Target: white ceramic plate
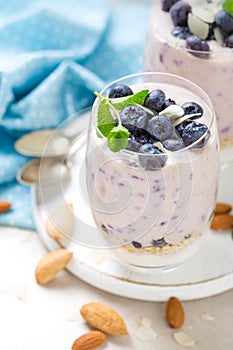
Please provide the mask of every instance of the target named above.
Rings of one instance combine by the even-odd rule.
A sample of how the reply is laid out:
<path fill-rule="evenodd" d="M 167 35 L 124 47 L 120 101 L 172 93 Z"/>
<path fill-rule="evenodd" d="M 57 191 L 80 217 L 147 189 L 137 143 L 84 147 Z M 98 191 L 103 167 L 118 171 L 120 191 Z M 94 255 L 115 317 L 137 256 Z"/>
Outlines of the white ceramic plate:
<path fill-rule="evenodd" d="M 69 250 L 75 255 L 67 269 L 82 280 L 96 287 L 108 292 L 125 297 L 142 300 L 159 301 L 166 301 L 172 294 L 183 300 L 190 300 L 202 298 L 217 294 L 233 288 L 233 241 L 231 232 L 216 232 L 209 230 L 205 236 L 200 250 L 191 258 L 181 265 L 173 268 L 140 268 L 124 264 L 116 260 L 111 253 L 111 250 L 89 248 L 82 244 L 77 244 L 68 238 L 62 239 L 61 243 Z M 82 219 L 84 226 L 78 220 L 73 229 L 72 238 L 83 242 L 94 234 L 98 237 L 101 246 L 101 236 L 96 228 L 88 205 L 79 186 L 79 182 L 85 183 L 83 162 L 85 154 L 85 135 L 77 141 L 80 145 L 79 150 L 75 155 L 69 178 L 43 188 L 34 187 L 32 190 L 35 221 L 39 235 L 48 250 L 53 250 L 59 247 L 58 243 L 49 237 L 45 229 L 45 223 L 48 217 L 53 215 L 54 209 L 60 207 L 62 216 L 62 206 L 69 201 L 73 204 L 75 213 Z M 233 194 L 233 188 L 228 188 L 230 176 L 233 172 L 233 164 L 222 168 L 219 189 L 219 201 L 232 202 Z M 84 117 L 72 122 L 72 130 L 81 128 L 88 123 L 88 112 Z"/>

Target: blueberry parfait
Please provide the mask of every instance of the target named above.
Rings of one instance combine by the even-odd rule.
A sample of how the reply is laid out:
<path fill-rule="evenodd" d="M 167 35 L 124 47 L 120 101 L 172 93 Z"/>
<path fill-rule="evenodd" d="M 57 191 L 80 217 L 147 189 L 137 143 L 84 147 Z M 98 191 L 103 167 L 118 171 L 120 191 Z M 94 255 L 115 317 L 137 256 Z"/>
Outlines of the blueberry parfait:
<path fill-rule="evenodd" d="M 188 79 L 194 82 L 208 93 L 214 105 L 216 113 L 220 140 L 223 146 L 233 145 L 233 120 L 232 115 L 233 105 L 233 101 L 231 97 L 233 88 L 233 76 L 232 72 L 233 52 L 233 10 L 232 1 L 227 0 L 222 2 L 217 1 L 179 0 L 162 0 L 156 3 L 152 10 L 149 28 L 145 46 L 144 61 L 144 67 L 145 71 L 155 71 L 176 74 Z"/>
<path fill-rule="evenodd" d="M 144 76 L 154 78 L 144 82 L 125 85 L 124 81 L 97 95 L 93 110 L 93 115 L 98 125 L 91 131 L 92 149 L 87 154 L 88 184 L 89 196 L 93 216 L 97 225 L 116 249 L 117 255 L 131 264 L 142 266 L 161 266 L 173 264 L 189 256 L 196 248 L 197 242 L 208 226 L 215 203 L 219 165 L 218 152 L 218 139 L 212 110 L 208 105 L 208 100 L 203 99 L 196 86 L 192 84 L 186 88 L 187 82 L 178 77 L 169 77 L 170 84 L 163 82 L 154 83 L 156 72 Z"/>

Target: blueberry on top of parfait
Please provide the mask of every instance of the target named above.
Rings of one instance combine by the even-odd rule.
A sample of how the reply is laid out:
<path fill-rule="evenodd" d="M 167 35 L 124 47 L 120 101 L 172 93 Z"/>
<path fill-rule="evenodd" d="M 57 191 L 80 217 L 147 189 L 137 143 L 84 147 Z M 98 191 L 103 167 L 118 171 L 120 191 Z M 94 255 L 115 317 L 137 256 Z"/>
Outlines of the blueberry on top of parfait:
<path fill-rule="evenodd" d="M 173 5 L 179 0 L 161 0 L 162 8 L 163 11 L 169 12 L 171 7 L 173 6 L 171 5 Z"/>
<path fill-rule="evenodd" d="M 144 105 L 148 108 L 157 113 L 159 113 L 161 109 L 161 108 L 165 102 L 166 98 L 165 94 L 162 90 L 158 89 L 157 89 L 150 91 L 146 98 L 144 102 Z"/>
<path fill-rule="evenodd" d="M 196 122 L 191 122 L 193 123 L 189 123 L 184 129 L 182 134 L 182 138 L 186 146 L 188 146 L 194 143 L 198 140 L 206 133 L 207 133 L 207 137 L 207 139 L 204 138 L 203 142 L 198 143 L 194 146 L 197 148 L 203 147 L 209 137 L 210 133 L 208 133 L 206 132 L 208 131 L 208 127 L 204 124 Z"/>
<path fill-rule="evenodd" d="M 180 0 L 174 4 L 170 9 L 170 12 L 173 23 L 176 26 L 187 26 L 188 16 L 188 15 L 191 11 L 191 6 L 187 2 Z"/>
<path fill-rule="evenodd" d="M 181 139 L 168 139 L 163 142 L 163 147 L 170 151 L 177 151 L 182 149 L 186 147 L 186 146 L 183 140 Z"/>
<path fill-rule="evenodd" d="M 126 107 L 120 112 L 120 116 L 122 124 L 127 127 L 128 126 L 134 126 L 141 129 L 146 129 L 148 118 L 146 111 L 144 109 L 137 105 L 130 105 Z"/>
<path fill-rule="evenodd" d="M 149 120 L 148 123 L 148 131 L 156 138 L 160 141 L 162 142 L 171 137 L 171 136 L 173 132 L 173 124 L 171 120 L 171 119 L 166 116 L 155 116 Z"/>
<path fill-rule="evenodd" d="M 176 102 L 170 98 L 166 99 L 162 106 L 160 110 L 160 113 L 162 111 L 171 105 L 176 105 Z"/>
<path fill-rule="evenodd" d="M 225 10 L 221 10 L 216 14 L 215 19 L 216 24 L 224 33 L 228 34 L 228 35 L 233 33 L 233 17 L 229 14 L 224 11 Z"/>
<path fill-rule="evenodd" d="M 166 156 L 162 151 L 152 144 L 145 144 L 140 147 L 139 152 L 139 161 L 142 167 L 148 170 L 154 170 L 162 168 L 165 165 L 166 161 Z"/>
<path fill-rule="evenodd" d="M 180 39 L 185 39 L 183 40 L 187 39 L 188 36 L 192 35 L 191 32 L 190 32 L 188 27 L 184 26 L 176 26 L 172 29 L 171 34 L 174 36 Z"/>
<path fill-rule="evenodd" d="M 118 84 L 120 85 L 117 85 L 110 90 L 109 93 L 108 97 L 111 98 L 115 98 L 124 97 L 128 96 L 133 95 L 133 92 L 129 86 L 122 84 Z"/>
<path fill-rule="evenodd" d="M 230 48 L 233 48 L 233 34 L 229 35 L 227 38 L 226 36 L 225 42 L 226 46 Z"/>
<path fill-rule="evenodd" d="M 194 102 L 186 102 L 181 105 L 181 106 L 184 110 L 184 114 L 186 115 L 197 114 L 196 116 L 190 117 L 190 119 L 196 119 L 202 117 L 203 113 L 203 109 L 198 103 Z"/>
<path fill-rule="evenodd" d="M 186 48 L 192 50 L 193 50 L 192 54 L 198 57 L 204 58 L 209 56 L 209 53 L 208 53 L 210 50 L 209 46 L 206 40 L 202 40 L 202 39 L 195 35 L 190 35 L 186 40 Z M 199 51 L 195 53 L 194 51 Z"/>

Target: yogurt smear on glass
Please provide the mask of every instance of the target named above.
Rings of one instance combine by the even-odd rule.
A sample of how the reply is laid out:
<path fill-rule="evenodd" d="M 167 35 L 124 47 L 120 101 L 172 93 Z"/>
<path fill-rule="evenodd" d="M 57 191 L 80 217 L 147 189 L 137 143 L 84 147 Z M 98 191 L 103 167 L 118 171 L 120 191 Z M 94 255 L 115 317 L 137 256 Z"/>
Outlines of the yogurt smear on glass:
<path fill-rule="evenodd" d="M 203 90 L 191 82 L 175 75 L 160 73 L 140 73 L 125 77 L 108 85 L 99 95 L 94 104 L 90 124 L 86 157 L 87 177 L 87 185 L 90 205 L 95 222 L 97 226 L 106 239 L 106 244 L 119 259 L 127 263 L 144 267 L 156 267 L 176 264 L 191 256 L 197 250 L 203 235 L 208 228 L 215 205 L 219 170 L 219 143 L 214 112 L 210 100 Z M 130 134 L 116 137 L 112 143 L 112 135 L 107 129 L 113 119 L 113 128 L 127 129 Z M 129 88 L 127 96 L 119 97 L 118 90 L 123 84 L 123 94 Z M 107 123 L 107 128 L 103 127 L 102 123 Z M 112 116 L 109 120 L 109 111 Z"/>
<path fill-rule="evenodd" d="M 172 0 L 161 0 L 156 2 L 152 9 L 151 18 L 145 46 L 144 61 L 144 67 L 145 71 L 152 71 L 165 72 L 180 75 L 194 82 L 204 90 L 209 96 L 214 106 L 216 115 L 221 148 L 221 155 L 222 161 L 227 161 L 233 157 L 233 101 L 232 97 L 233 83 L 233 14 L 226 13 L 222 7 L 223 1 L 191 0 L 184 1 Z"/>

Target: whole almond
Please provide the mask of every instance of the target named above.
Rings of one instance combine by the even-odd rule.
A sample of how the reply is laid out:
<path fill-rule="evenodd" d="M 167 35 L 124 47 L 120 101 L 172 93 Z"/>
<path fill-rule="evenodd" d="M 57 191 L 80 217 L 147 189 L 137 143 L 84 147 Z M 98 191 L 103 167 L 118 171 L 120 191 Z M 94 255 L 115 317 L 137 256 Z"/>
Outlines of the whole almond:
<path fill-rule="evenodd" d="M 213 217 L 211 224 L 211 229 L 216 230 L 227 230 L 231 228 L 233 224 L 233 215 L 225 214 L 215 214 Z"/>
<path fill-rule="evenodd" d="M 6 201 L 0 201 L 0 214 L 6 212 L 10 209 L 11 205 L 12 204 Z"/>
<path fill-rule="evenodd" d="M 225 214 L 229 213 L 232 209 L 232 206 L 228 204 L 224 203 L 217 203 L 215 209 L 215 214 Z"/>
<path fill-rule="evenodd" d="M 60 249 L 53 251 L 46 254 L 39 262 L 36 268 L 35 272 L 36 280 L 38 284 L 44 284 L 48 282 L 54 278 L 56 274 L 66 267 L 66 266 L 70 261 L 73 255 L 73 254 L 65 249 Z"/>
<path fill-rule="evenodd" d="M 80 313 L 87 323 L 96 328 L 108 334 L 115 335 L 124 335 L 128 334 L 126 326 L 124 321 L 122 318 L 114 309 L 107 305 L 97 302 L 91 302 L 81 307 Z"/>
<path fill-rule="evenodd" d="M 166 307 L 166 318 L 169 325 L 173 328 L 181 328 L 184 323 L 184 310 L 182 305 L 180 301 L 175 297 L 171 297 L 168 301 Z"/>
<path fill-rule="evenodd" d="M 100 331 L 94 330 L 81 336 L 75 340 L 72 346 L 72 350 L 90 350 L 95 349 L 101 345 L 106 341 L 106 335 Z"/>

